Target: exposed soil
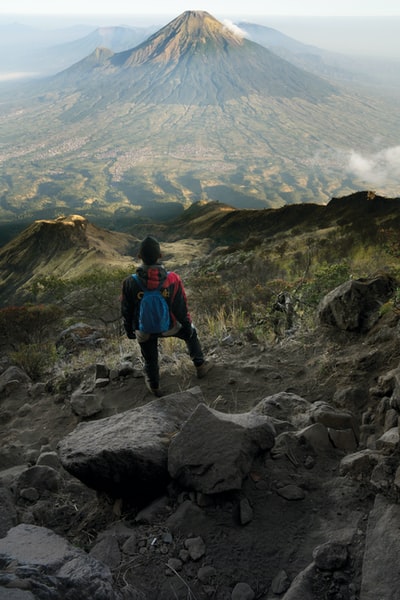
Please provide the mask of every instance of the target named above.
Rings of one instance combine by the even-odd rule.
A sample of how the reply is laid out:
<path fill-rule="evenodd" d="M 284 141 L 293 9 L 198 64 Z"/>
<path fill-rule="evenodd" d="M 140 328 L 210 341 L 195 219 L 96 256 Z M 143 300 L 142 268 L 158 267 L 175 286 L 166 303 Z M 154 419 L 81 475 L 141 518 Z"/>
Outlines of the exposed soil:
<path fill-rule="evenodd" d="M 253 590 L 255 598 L 269 599 L 281 597 L 289 584 L 278 587 L 276 576 L 285 574 L 289 582 L 312 562 L 314 547 L 332 540 L 345 541 L 349 554 L 345 567 L 335 572 L 324 572 L 315 581 L 315 599 L 356 600 L 359 596 L 362 561 L 368 515 L 375 497 L 368 483 L 340 476 L 339 464 L 345 453 L 337 450 L 321 455 L 313 455 L 307 447 L 286 448 L 281 444 L 271 452 L 258 458 L 241 491 L 212 498 L 201 498 L 171 485 L 157 510 L 152 511 L 147 523 L 137 522 L 135 508 L 109 502 L 64 473 L 65 483 L 58 493 L 35 503 L 18 499 L 18 520 L 47 526 L 89 551 L 95 544 L 98 533 L 121 522 L 134 530 L 137 538 L 137 551 L 129 556 L 123 555 L 119 564 L 113 567 L 116 583 L 123 588 L 130 584 L 150 600 L 164 598 L 230 599 L 236 583 L 244 582 Z M 175 361 L 162 352 L 162 385 L 165 395 L 200 385 L 207 405 L 223 412 L 246 412 L 266 397 L 283 391 L 292 392 L 311 402 L 323 400 L 335 406 L 338 391 L 351 387 L 358 390 L 353 406 L 340 407 L 352 410 L 361 426 L 363 414 L 370 410 L 377 437 L 382 426 L 379 419 L 377 399 L 372 392 L 379 378 L 399 365 L 398 316 L 392 313 L 384 318 L 366 335 L 321 330 L 287 336 L 272 345 L 228 337 L 223 343 L 205 346 L 206 353 L 216 365 L 204 380 L 197 380 L 183 349 L 179 370 Z M 1 417 L 6 426 L 2 432 L 2 469 L 33 462 L 43 446 L 54 450 L 61 439 L 78 424 L 79 418 L 72 413 L 68 400 L 68 390 L 62 393 L 36 387 L 29 396 L 22 386 L 1 399 Z M 139 406 L 153 399 L 147 391 L 142 377 L 128 377 L 113 382 L 101 390 L 104 408 L 96 419 Z M 205 554 L 198 560 L 184 559 L 186 539 L 201 536 L 205 545 Z M 287 499 L 279 491 L 290 484 L 303 491 L 303 497 Z M 251 515 L 245 524 L 240 502 L 251 508 Z M 361 434 L 360 449 L 369 443 L 366 436 Z M 180 558 L 182 564 L 167 562 L 172 558 Z"/>

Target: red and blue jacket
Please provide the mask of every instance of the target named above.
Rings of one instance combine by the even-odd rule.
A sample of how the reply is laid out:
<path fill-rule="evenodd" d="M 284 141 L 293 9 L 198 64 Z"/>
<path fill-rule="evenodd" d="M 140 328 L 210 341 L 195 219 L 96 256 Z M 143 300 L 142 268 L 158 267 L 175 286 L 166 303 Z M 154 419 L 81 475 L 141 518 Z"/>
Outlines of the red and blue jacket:
<path fill-rule="evenodd" d="M 192 321 L 188 310 L 186 293 L 181 279 L 177 273 L 170 271 L 168 273 L 162 264 L 149 265 L 141 265 L 136 271 L 143 285 L 150 290 L 156 289 L 162 284 L 161 291 L 166 299 L 170 309 L 171 321 L 171 329 L 178 321 L 182 326 L 183 331 L 190 330 Z M 125 330 L 128 337 L 133 337 L 134 332 L 139 326 L 139 307 L 142 290 L 132 275 L 125 279 L 122 286 L 121 307 L 121 313 Z"/>

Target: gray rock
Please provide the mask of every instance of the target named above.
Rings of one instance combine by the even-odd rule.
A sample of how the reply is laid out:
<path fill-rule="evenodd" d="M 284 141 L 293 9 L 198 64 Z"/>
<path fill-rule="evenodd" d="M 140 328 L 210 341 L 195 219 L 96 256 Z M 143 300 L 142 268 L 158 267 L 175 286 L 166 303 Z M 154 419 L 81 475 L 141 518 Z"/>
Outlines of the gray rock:
<path fill-rule="evenodd" d="M 347 387 L 345 388 L 341 388 L 336 391 L 333 397 L 333 403 L 334 405 L 348 410 L 354 413 L 362 412 L 365 408 L 367 406 L 369 397 L 368 392 L 364 388 L 358 387 Z"/>
<path fill-rule="evenodd" d="M 357 479 L 360 475 L 363 479 L 369 477 L 374 467 L 377 463 L 379 459 L 379 454 L 369 449 L 365 449 L 358 452 L 345 456 L 340 463 L 340 475 L 346 475 L 348 474 Z"/>
<path fill-rule="evenodd" d="M 386 274 L 374 278 L 353 280 L 347 281 L 330 292 L 323 298 L 318 308 L 318 317 L 322 325 L 334 326 L 341 330 L 363 332 L 368 331 L 377 321 L 379 317 L 379 308 L 393 296 L 397 286 L 395 279 Z"/>
<path fill-rule="evenodd" d="M 241 582 L 236 584 L 232 592 L 231 597 L 232 600 L 254 600 L 255 596 L 255 592 L 247 583 Z"/>
<path fill-rule="evenodd" d="M 217 411 L 200 404 L 183 426 L 179 434 L 172 439 L 168 453 L 168 468 L 172 478 L 176 479 L 183 487 L 207 494 L 213 494 L 241 488 L 243 479 L 249 472 L 254 458 L 260 451 L 272 448 L 274 443 L 275 431 L 268 417 L 253 412 L 237 414 L 228 414 Z"/>
<path fill-rule="evenodd" d="M 315 563 L 312 563 L 298 574 L 281 600 L 317 600 L 313 592 L 313 581 L 316 574 L 316 567 Z"/>
<path fill-rule="evenodd" d="M 121 561 L 121 554 L 118 543 L 117 538 L 113 535 L 107 535 L 102 538 L 99 542 L 94 545 L 89 554 L 96 559 L 106 565 L 111 569 L 115 569 L 119 565 Z"/>
<path fill-rule="evenodd" d="M 0 487 L 0 538 L 4 537 L 11 528 L 16 525 L 17 519 L 17 515 L 16 510 L 11 492 L 5 487 Z"/>
<path fill-rule="evenodd" d="M 400 527 L 400 506 L 396 504 L 391 504 L 384 496 L 378 495 L 375 500 L 375 505 L 369 516 L 362 572 L 360 600 L 376 600 L 381 598 L 387 600 L 397 600 L 400 587 L 400 572 L 398 566 L 398 561 L 400 554 L 400 538 L 398 534 Z"/>
<path fill-rule="evenodd" d="M 202 583 L 207 585 L 212 583 L 215 578 L 217 574 L 217 570 L 214 567 L 210 566 L 203 566 L 198 570 L 197 575 L 198 578 Z"/>
<path fill-rule="evenodd" d="M 296 437 L 303 442 L 313 449 L 316 454 L 323 454 L 327 453 L 332 452 L 333 446 L 330 440 L 327 428 L 321 423 L 316 423 L 297 432 Z"/>
<path fill-rule="evenodd" d="M 64 539 L 46 528 L 22 524 L 11 529 L 5 538 L 0 540 L 0 558 L 9 563 L 8 571 L 9 581 L 13 587 L 18 588 L 21 581 L 30 588 L 35 598 L 46 598 L 46 600 L 58 600 L 63 597 L 76 598 L 92 598 L 96 600 L 120 600 L 121 596 L 114 588 L 110 569 L 70 544 Z M 24 580 L 20 579 L 17 574 L 22 567 L 24 571 Z"/>
<path fill-rule="evenodd" d="M 4 385 L 12 381 L 15 381 L 20 383 L 27 384 L 31 383 L 30 377 L 20 368 L 16 366 L 9 366 L 0 376 L 0 391 Z"/>
<path fill-rule="evenodd" d="M 321 401 L 315 402 L 310 410 L 311 420 L 314 423 L 320 423 L 329 428 L 340 430 L 344 430 L 349 429 L 353 430 L 355 436 L 357 441 L 359 440 L 359 429 L 357 421 L 353 415 L 349 412 L 337 409 L 325 402 Z"/>
<path fill-rule="evenodd" d="M 239 511 L 240 521 L 241 525 L 245 525 L 251 522 L 253 518 L 253 510 L 247 498 L 242 498 L 240 501 L 239 507 Z"/>
<path fill-rule="evenodd" d="M 384 432 L 382 436 L 376 441 L 376 449 L 380 451 L 385 454 L 390 454 L 398 448 L 400 439 L 398 427 L 396 426 Z"/>
<path fill-rule="evenodd" d="M 86 417 L 92 416 L 100 412 L 103 408 L 102 401 L 100 397 L 93 393 L 83 393 L 79 390 L 72 394 L 71 401 L 70 400 L 71 407 L 74 413 L 79 416 Z"/>
<path fill-rule="evenodd" d="M 337 542 L 328 542 L 316 547 L 313 552 L 313 556 L 315 563 L 319 569 L 329 571 L 339 570 L 345 567 L 348 559 L 348 551 L 346 546 Z"/>
<path fill-rule="evenodd" d="M 89 487 L 106 493 L 113 498 L 127 497 L 140 503 L 151 501 L 163 493 L 169 480 L 167 464 L 168 458 L 168 448 L 172 438 L 179 430 L 184 422 L 203 399 L 201 390 L 197 387 L 185 392 L 159 398 L 143 406 L 99 420 L 82 423 L 58 444 L 58 452 L 63 467 Z"/>
<path fill-rule="evenodd" d="M 343 429 L 339 430 L 330 428 L 328 428 L 328 434 L 331 441 L 334 447 L 340 450 L 347 452 L 352 452 L 356 451 L 358 445 L 357 440 L 352 429 Z"/>
<path fill-rule="evenodd" d="M 137 540 L 136 535 L 133 534 L 126 540 L 122 546 L 122 552 L 129 555 L 133 555 L 137 553 Z"/>
<path fill-rule="evenodd" d="M 204 556 L 206 549 L 203 539 L 199 535 L 198 537 L 186 539 L 184 544 L 189 553 L 190 558 L 194 561 L 198 560 Z"/>
<path fill-rule="evenodd" d="M 290 581 L 286 571 L 282 570 L 273 578 L 271 586 L 271 590 L 275 595 L 280 595 L 287 591 L 290 585 Z"/>
<path fill-rule="evenodd" d="M 29 591 L 25 590 L 7 588 L 0 586 L 0 600 L 36 600 L 35 596 Z"/>
<path fill-rule="evenodd" d="M 299 487 L 293 484 L 290 484 L 277 489 L 277 494 L 286 499 L 287 500 L 301 500 L 305 498 L 305 494 L 303 490 Z"/>
<path fill-rule="evenodd" d="M 56 343 L 57 348 L 61 349 L 70 353 L 79 353 L 84 348 L 95 348 L 102 342 L 103 338 L 102 333 L 90 325 L 83 323 L 77 323 L 72 325 L 60 333 Z"/>
<path fill-rule="evenodd" d="M 39 456 L 37 460 L 37 465 L 40 466 L 48 466 L 56 470 L 60 468 L 61 466 L 59 458 L 57 452 L 53 451 L 45 451 L 47 452 L 42 452 Z"/>
<path fill-rule="evenodd" d="M 109 375 L 110 371 L 108 367 L 104 364 L 100 363 L 97 363 L 96 366 L 95 375 L 95 379 L 109 379 Z"/>
<path fill-rule="evenodd" d="M 43 492 L 55 492 L 59 489 L 61 482 L 61 476 L 56 470 L 48 466 L 40 465 L 42 466 L 33 466 L 22 471 L 18 478 L 17 482 L 16 491 L 18 496 L 22 489 L 35 488 L 40 496 Z"/>
<path fill-rule="evenodd" d="M 272 417 L 281 421 L 286 421 L 290 423 L 297 429 L 305 427 L 310 424 L 309 410 L 312 406 L 310 402 L 293 393 L 285 392 L 279 392 L 279 393 L 266 397 L 253 408 L 252 412 Z"/>

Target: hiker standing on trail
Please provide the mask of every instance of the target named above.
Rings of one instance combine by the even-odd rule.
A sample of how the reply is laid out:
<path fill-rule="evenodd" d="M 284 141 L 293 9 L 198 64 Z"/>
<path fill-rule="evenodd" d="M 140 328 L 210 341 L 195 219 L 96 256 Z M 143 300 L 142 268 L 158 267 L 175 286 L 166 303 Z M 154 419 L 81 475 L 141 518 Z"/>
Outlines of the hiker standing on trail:
<path fill-rule="evenodd" d="M 205 360 L 196 330 L 192 323 L 188 310 L 186 294 L 180 277 L 172 271 L 168 272 L 160 262 L 161 254 L 159 242 L 153 236 L 148 236 L 140 242 L 138 257 L 143 261 L 135 273 L 124 280 L 122 289 L 121 310 L 125 330 L 129 339 L 137 339 L 144 362 L 145 383 L 150 392 L 156 396 L 162 396 L 159 383 L 158 338 L 173 336 L 185 341 L 190 356 L 196 369 L 198 379 L 204 377 L 211 368 L 211 363 Z"/>

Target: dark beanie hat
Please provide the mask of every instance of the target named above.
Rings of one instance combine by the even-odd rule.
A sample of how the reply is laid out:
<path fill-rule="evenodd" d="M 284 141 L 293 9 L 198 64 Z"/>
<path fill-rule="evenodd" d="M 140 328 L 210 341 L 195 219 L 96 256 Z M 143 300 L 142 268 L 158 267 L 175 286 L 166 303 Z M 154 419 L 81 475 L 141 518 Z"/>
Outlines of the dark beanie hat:
<path fill-rule="evenodd" d="M 151 265 L 157 262 L 161 255 L 160 244 L 155 238 L 151 236 L 146 236 L 141 242 L 139 247 L 139 251 L 138 255 L 143 261 L 147 265 Z"/>

